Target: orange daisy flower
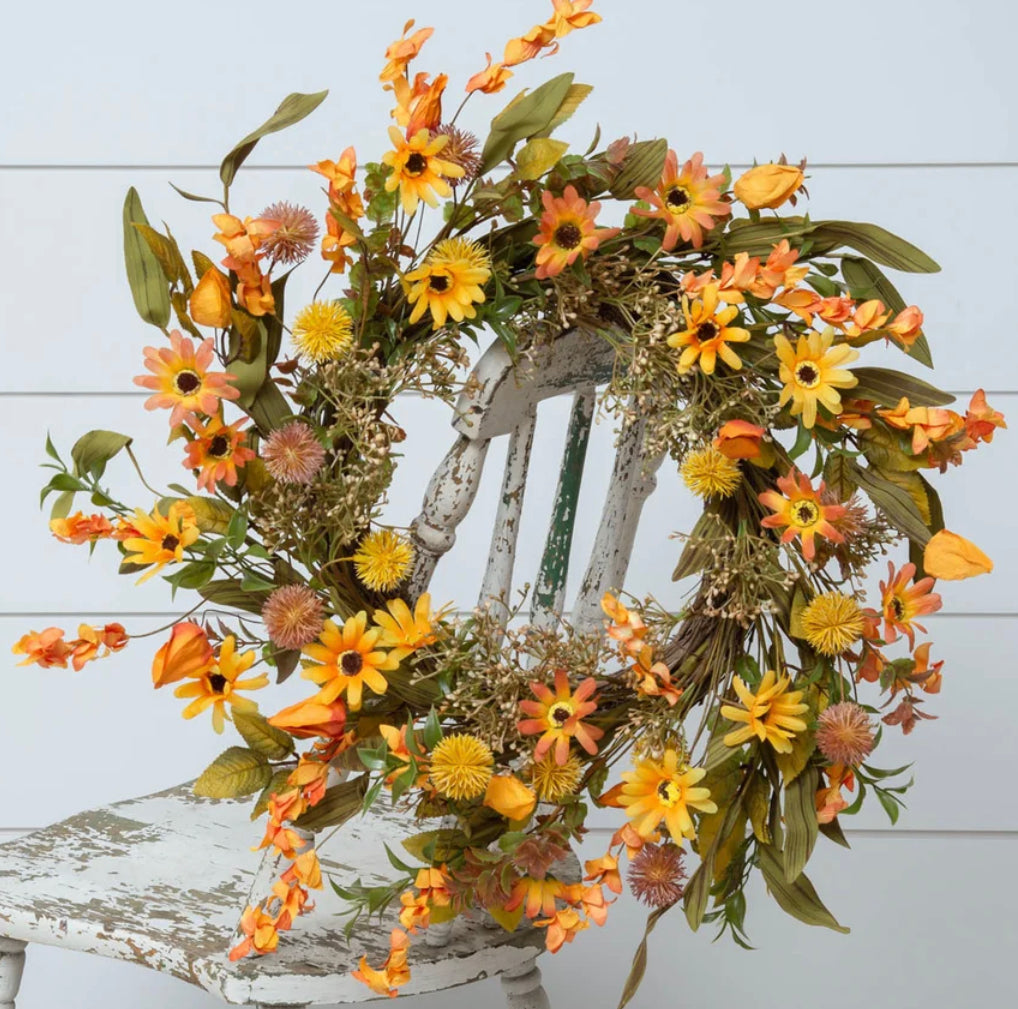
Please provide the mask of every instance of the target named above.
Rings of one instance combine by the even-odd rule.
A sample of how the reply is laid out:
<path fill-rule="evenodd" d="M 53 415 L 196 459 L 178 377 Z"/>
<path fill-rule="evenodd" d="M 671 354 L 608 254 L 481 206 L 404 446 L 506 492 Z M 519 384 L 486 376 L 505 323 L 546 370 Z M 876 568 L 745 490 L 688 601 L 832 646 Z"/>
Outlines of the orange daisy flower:
<path fill-rule="evenodd" d="M 247 680 L 239 679 L 240 675 L 249 669 L 256 659 L 254 650 L 237 655 L 235 637 L 229 634 L 221 644 L 215 663 L 207 670 L 191 680 L 178 686 L 173 693 L 180 698 L 195 698 L 185 708 L 182 714 L 185 719 L 193 718 L 211 706 L 213 710 L 213 729 L 221 735 L 226 721 L 230 719 L 225 709 L 227 704 L 237 711 L 244 713 L 257 712 L 257 703 L 250 699 L 238 696 L 237 691 L 261 689 L 269 684 L 269 676 L 264 673 Z"/>
<path fill-rule="evenodd" d="M 174 330 L 170 334 L 171 348 L 145 347 L 145 365 L 153 374 L 134 377 L 134 384 L 156 391 L 145 403 L 146 409 L 171 408 L 170 426 L 180 424 L 188 412 L 199 412 L 210 416 L 216 413 L 221 399 L 236 400 L 240 395 L 240 391 L 228 383 L 236 378 L 230 373 L 216 373 L 208 371 L 214 356 L 214 342 L 211 337 L 203 341 L 196 350 L 191 339 Z"/>
<path fill-rule="evenodd" d="M 896 574 L 893 563 L 889 562 L 888 581 L 880 581 L 881 612 L 884 623 L 883 639 L 888 645 L 896 640 L 900 632 L 908 638 L 910 648 L 915 648 L 914 636 L 916 628 L 926 634 L 926 628 L 915 622 L 915 618 L 938 611 L 942 605 L 941 595 L 930 592 L 936 581 L 931 577 L 926 577 L 910 585 L 916 573 L 916 565 L 907 562 Z"/>
<path fill-rule="evenodd" d="M 247 419 L 242 419 L 230 425 L 225 425 L 220 415 L 215 415 L 204 425 L 192 415 L 185 419 L 197 437 L 186 444 L 186 458 L 182 463 L 187 469 L 199 470 L 198 487 L 214 494 L 216 484 L 221 481 L 232 487 L 237 484 L 238 477 L 237 470 L 257 455 L 253 450 L 241 444 L 246 438 L 246 432 L 241 430 Z"/>
<path fill-rule="evenodd" d="M 842 517 L 847 510 L 843 505 L 823 503 L 821 499 L 826 486 L 821 479 L 818 490 L 813 490 L 809 477 L 793 469 L 788 475 L 777 479 L 777 485 L 781 492 L 769 491 L 758 495 L 759 501 L 776 513 L 762 518 L 761 525 L 766 528 L 786 528 L 781 537 L 781 543 L 789 543 L 798 536 L 801 540 L 803 556 L 809 561 L 815 557 L 814 537 L 820 535 L 836 543 L 844 542 L 844 537 L 832 523 Z"/>
<path fill-rule="evenodd" d="M 123 541 L 126 552 L 124 563 L 153 566 L 138 579 L 137 585 L 149 579 L 169 563 L 179 563 L 183 558 L 183 552 L 199 538 L 200 534 L 193 509 L 184 501 L 174 501 L 170 506 L 166 515 L 161 514 L 158 503 L 150 516 L 140 509 L 136 509 L 131 523 L 138 535 L 129 537 Z"/>
<path fill-rule="evenodd" d="M 541 196 L 544 210 L 540 220 L 540 232 L 532 241 L 538 246 L 536 277 L 543 279 L 556 276 L 579 257 L 584 258 L 599 247 L 599 243 L 617 234 L 618 228 L 595 228 L 595 219 L 602 205 L 596 201 L 589 204 L 577 194 L 575 187 L 567 185 L 561 197 L 556 197 L 546 189 Z"/>
<path fill-rule="evenodd" d="M 676 245 L 680 237 L 697 249 L 703 245 L 704 232 L 714 228 L 716 219 L 730 214 L 730 206 L 719 199 L 724 179 L 722 174 L 708 177 L 701 152 L 697 152 L 678 169 L 677 156 L 673 150 L 669 150 L 665 161 L 661 180 L 656 191 L 640 186 L 634 192 L 639 199 L 651 203 L 655 209 L 632 208 L 637 216 L 660 219 L 667 225 L 661 248 L 670 252 Z"/>
<path fill-rule="evenodd" d="M 450 140 L 445 134 L 432 137 L 429 130 L 423 128 L 407 140 L 397 127 L 389 126 L 389 135 L 395 149 L 384 153 L 381 161 L 392 169 L 385 183 L 385 190 L 390 193 L 398 188 L 403 209 L 410 216 L 416 212 L 420 199 L 432 207 L 438 206 L 438 197 L 449 198 L 452 194 L 452 190 L 445 178 L 461 178 L 464 174 L 464 168 L 437 157 Z"/>
<path fill-rule="evenodd" d="M 357 711 L 361 708 L 363 689 L 365 685 L 378 695 L 386 693 L 388 683 L 382 672 L 395 670 L 399 663 L 391 654 L 376 647 L 382 628 L 367 629 L 367 612 L 361 610 L 356 616 L 348 618 L 342 627 L 330 620 L 326 621 L 318 641 L 306 646 L 302 653 L 317 663 L 303 670 L 302 676 L 322 686 L 315 700 L 322 704 L 330 704 L 345 692 L 350 710 Z"/>
<path fill-rule="evenodd" d="M 596 741 L 604 735 L 601 729 L 584 723 L 580 720 L 597 709 L 596 701 L 588 700 L 596 690 L 596 681 L 591 677 L 584 679 L 575 692 L 571 692 L 566 671 L 559 668 L 555 674 L 555 693 L 544 683 L 532 681 L 529 686 L 538 701 L 524 700 L 519 702 L 520 710 L 533 717 L 519 721 L 517 727 L 522 735 L 542 734 L 534 752 L 535 760 L 540 760 L 553 744 L 555 761 L 560 766 L 566 763 L 569 755 L 569 739 L 574 737 L 588 754 L 597 754 Z"/>
<path fill-rule="evenodd" d="M 668 346 L 683 349 L 676 367 L 680 375 L 688 373 L 698 361 L 703 373 L 709 375 L 714 373 L 718 357 L 735 371 L 742 368 L 741 360 L 728 344 L 746 342 L 750 340 L 749 330 L 727 325 L 738 315 L 738 307 L 727 305 L 718 312 L 719 292 L 717 285 L 711 284 L 704 289 L 700 300 L 694 300 L 691 307 L 688 298 L 683 297 L 682 305 L 687 329 L 671 334 L 667 339 Z"/>

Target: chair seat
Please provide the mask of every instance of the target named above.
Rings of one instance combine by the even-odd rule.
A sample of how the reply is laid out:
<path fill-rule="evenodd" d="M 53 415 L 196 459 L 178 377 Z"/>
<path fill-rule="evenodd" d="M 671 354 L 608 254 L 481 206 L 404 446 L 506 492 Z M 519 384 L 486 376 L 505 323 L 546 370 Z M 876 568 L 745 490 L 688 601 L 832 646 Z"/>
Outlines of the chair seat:
<path fill-rule="evenodd" d="M 187 785 L 80 814 L 0 847 L 0 933 L 10 938 L 61 946 L 136 962 L 205 988 L 230 1004 L 320 1004 L 361 1002 L 378 996 L 349 976 L 363 954 L 377 967 L 388 953 L 388 934 L 397 923 L 395 907 L 382 918 L 360 923 L 347 942 L 337 913 L 345 906 L 328 884 L 313 895 L 318 907 L 282 936 L 277 954 L 230 963 L 226 956 L 262 854 L 250 850 L 262 827 L 250 821 L 250 802 L 196 798 Z M 457 918 L 446 946 L 431 947 L 419 935 L 411 950 L 412 981 L 402 990 L 407 993 L 441 990 L 521 966 L 543 945 L 544 931 L 524 926 L 511 934 Z M 367 885 L 388 883 L 397 875 L 385 856 L 383 842 L 395 851 L 414 828 L 405 814 L 374 810 L 347 823 L 320 853 L 324 874 L 342 884 L 359 878 Z"/>

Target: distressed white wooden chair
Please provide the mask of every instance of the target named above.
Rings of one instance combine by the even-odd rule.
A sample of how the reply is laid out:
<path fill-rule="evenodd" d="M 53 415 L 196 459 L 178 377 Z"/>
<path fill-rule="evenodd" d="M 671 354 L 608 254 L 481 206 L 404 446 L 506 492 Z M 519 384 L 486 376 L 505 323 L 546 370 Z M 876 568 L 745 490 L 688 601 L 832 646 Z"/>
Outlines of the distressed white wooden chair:
<path fill-rule="evenodd" d="M 198 799 L 184 786 L 84 813 L 0 847 L 0 1009 L 14 1009 L 28 942 L 45 943 L 136 962 L 202 987 L 227 1003 L 274 1007 L 349 1004 L 372 999 L 372 992 L 349 976 L 363 953 L 375 965 L 385 958 L 392 921 L 359 926 L 347 943 L 335 914 L 342 904 L 328 887 L 316 895 L 319 907 L 285 935 L 275 955 L 230 962 L 226 956 L 239 916 L 250 896 L 261 897 L 278 871 L 276 859 L 251 852 L 250 802 Z M 481 358 L 453 422 L 458 438 L 430 482 L 422 512 L 412 527 L 419 551 L 409 593 L 414 596 L 426 588 L 439 558 L 454 544 L 456 528 L 474 501 L 488 447 L 494 438 L 509 436 L 507 460 L 480 602 L 500 606 L 510 596 L 517 536 L 539 401 L 572 393 L 573 403 L 550 529 L 533 598 L 532 620 L 551 623 L 562 610 L 575 514 L 593 412 L 595 389 L 611 372 L 614 353 L 602 338 L 571 330 L 531 364 L 515 369 L 499 344 Z M 544 943 L 544 932 L 524 924 L 513 934 L 460 920 L 430 929 L 413 947 L 412 980 L 402 995 L 443 990 L 499 973 L 511 1009 L 549 1009 L 535 960 Z M 593 627 L 600 618 L 599 601 L 604 590 L 622 583 L 642 503 L 653 486 L 654 461 L 640 459 L 641 428 L 637 423 L 621 439 L 600 525 L 570 620 L 579 627 Z M 392 877 L 382 842 L 394 848 L 415 829 L 405 816 L 382 808 L 346 823 L 338 840 L 323 851 L 323 871 L 338 881 L 380 882 Z"/>

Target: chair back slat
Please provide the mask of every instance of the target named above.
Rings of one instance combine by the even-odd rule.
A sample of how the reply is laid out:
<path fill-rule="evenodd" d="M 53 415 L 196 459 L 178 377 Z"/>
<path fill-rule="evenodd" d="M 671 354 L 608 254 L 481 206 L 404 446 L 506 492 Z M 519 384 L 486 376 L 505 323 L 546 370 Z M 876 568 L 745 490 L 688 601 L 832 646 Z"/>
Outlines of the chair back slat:
<path fill-rule="evenodd" d="M 644 422 L 639 420 L 629 426 L 623 434 L 616 455 L 612 477 L 587 569 L 572 610 L 572 625 L 582 631 L 596 627 L 602 619 L 601 600 L 606 591 L 620 591 L 625 578 L 644 502 L 656 486 L 656 472 L 664 456 L 648 457 L 643 450 Z"/>
<path fill-rule="evenodd" d="M 487 563 L 478 600 L 478 607 L 487 607 L 504 622 L 508 614 L 520 521 L 536 422 L 536 406 L 532 404 L 510 436 L 501 493 L 498 504 Z"/>
<path fill-rule="evenodd" d="M 595 387 L 590 385 L 575 394 L 572 407 L 549 529 L 537 578 L 533 589 L 530 622 L 537 627 L 553 627 L 562 612 L 579 495 L 588 445 L 595 402 Z"/>

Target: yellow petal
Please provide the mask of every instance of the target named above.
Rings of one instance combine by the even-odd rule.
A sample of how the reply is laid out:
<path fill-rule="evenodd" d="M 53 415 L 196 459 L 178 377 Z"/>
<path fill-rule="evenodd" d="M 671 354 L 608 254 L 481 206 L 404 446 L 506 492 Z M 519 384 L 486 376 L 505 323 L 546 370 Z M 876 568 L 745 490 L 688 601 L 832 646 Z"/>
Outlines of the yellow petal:
<path fill-rule="evenodd" d="M 948 580 L 960 580 L 992 571 L 993 564 L 989 557 L 970 541 L 945 529 L 935 534 L 927 544 L 924 553 L 923 566 L 927 574 L 939 579 Z"/>

